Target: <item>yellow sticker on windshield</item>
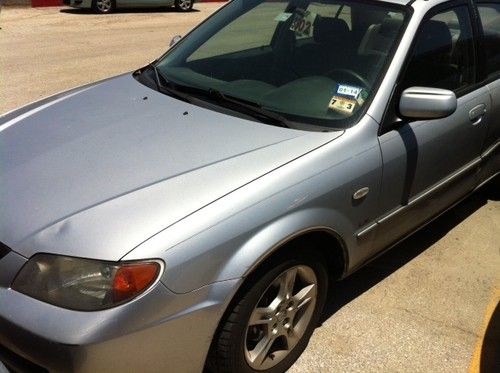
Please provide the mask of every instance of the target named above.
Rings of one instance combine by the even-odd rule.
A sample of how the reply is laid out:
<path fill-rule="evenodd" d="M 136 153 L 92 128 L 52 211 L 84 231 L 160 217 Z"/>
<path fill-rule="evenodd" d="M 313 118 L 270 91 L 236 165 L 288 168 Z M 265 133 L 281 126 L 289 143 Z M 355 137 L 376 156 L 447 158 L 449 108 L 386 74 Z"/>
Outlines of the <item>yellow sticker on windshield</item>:
<path fill-rule="evenodd" d="M 347 98 L 339 96 L 333 96 L 328 106 L 329 109 L 345 114 L 352 114 L 355 107 L 357 103 L 356 100 L 354 100 Z"/>

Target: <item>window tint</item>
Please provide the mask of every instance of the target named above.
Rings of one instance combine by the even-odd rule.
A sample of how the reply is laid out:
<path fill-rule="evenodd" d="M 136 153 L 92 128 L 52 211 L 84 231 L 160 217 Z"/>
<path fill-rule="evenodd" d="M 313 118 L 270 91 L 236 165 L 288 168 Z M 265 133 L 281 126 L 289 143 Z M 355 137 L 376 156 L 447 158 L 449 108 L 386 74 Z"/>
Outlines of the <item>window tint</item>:
<path fill-rule="evenodd" d="M 460 6 L 437 14 L 423 21 L 415 43 L 411 60 L 403 83 L 404 89 L 413 86 L 422 86 L 456 90 L 464 87 L 472 83 L 474 78 L 473 47 L 472 32 L 468 9 L 466 6 Z"/>
<path fill-rule="evenodd" d="M 391 3 L 353 0 L 232 0 L 223 9 L 197 28 L 178 45 L 166 54 L 157 64 L 158 72 L 168 81 L 185 89 L 194 88 L 208 93 L 216 91 L 234 99 L 244 101 L 277 113 L 295 122 L 342 128 L 353 125 L 361 117 L 378 87 L 378 82 L 392 55 L 408 17 L 405 8 Z M 215 101 L 222 106 L 228 106 L 223 100 L 199 93 L 200 97 L 209 101 Z"/>
<path fill-rule="evenodd" d="M 484 50 L 486 57 L 486 68 L 488 76 L 489 77 L 496 75 L 500 76 L 500 4 L 496 3 L 479 3 L 478 8 L 484 34 Z"/>
<path fill-rule="evenodd" d="M 209 40 L 187 60 L 192 61 L 204 58 L 222 55 L 243 50 L 268 46 L 270 45 L 278 23 L 286 20 L 286 2 L 274 2 L 266 1 L 241 16 L 238 21 L 230 24 Z M 295 40 L 300 44 L 312 43 L 314 31 L 316 24 L 314 20 L 317 16 L 329 19 L 337 18 L 344 21 L 348 29 L 352 30 L 351 19 L 351 7 L 344 4 L 339 4 L 311 2 L 304 13 L 291 26 L 295 32 Z M 269 23 L 268 19 L 274 19 L 274 23 Z"/>

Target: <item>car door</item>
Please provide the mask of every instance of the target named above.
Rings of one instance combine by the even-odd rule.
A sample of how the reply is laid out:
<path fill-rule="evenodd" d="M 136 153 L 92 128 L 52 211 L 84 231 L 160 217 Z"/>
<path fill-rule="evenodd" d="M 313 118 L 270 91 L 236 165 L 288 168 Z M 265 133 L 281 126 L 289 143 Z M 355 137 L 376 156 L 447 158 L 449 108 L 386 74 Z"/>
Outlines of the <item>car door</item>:
<path fill-rule="evenodd" d="M 491 118 L 500 118 L 500 3 L 496 0 L 481 0 L 477 2 L 477 6 L 480 23 L 480 56 L 483 62 L 483 71 L 481 76 L 490 91 L 492 102 Z M 491 119 L 488 123 L 488 130 L 482 153 L 483 163 L 479 177 L 479 182 L 485 182 L 500 171 L 500 120 L 495 120 Z"/>
<path fill-rule="evenodd" d="M 491 99 L 488 87 L 476 85 L 476 64 L 474 32 L 470 5 L 464 1 L 457 1 L 450 6 L 435 8 L 424 18 L 415 39 L 407 65 L 399 79 L 393 100 L 394 116 L 388 115 L 379 139 L 384 164 L 377 233 L 373 250 L 378 250 L 393 243 L 457 201 L 474 187 L 482 148 L 485 138 L 491 105 Z M 458 99 L 457 110 L 448 118 L 422 121 L 397 120 L 397 104 L 402 91 L 413 86 L 442 88 L 454 91 Z"/>

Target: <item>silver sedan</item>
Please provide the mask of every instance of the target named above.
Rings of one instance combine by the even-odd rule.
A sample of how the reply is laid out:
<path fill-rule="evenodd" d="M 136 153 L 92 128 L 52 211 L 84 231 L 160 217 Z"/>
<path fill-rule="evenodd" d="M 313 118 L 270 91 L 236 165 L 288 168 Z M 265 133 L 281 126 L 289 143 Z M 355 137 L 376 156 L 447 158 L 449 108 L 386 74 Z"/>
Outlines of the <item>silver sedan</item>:
<path fill-rule="evenodd" d="M 116 9 L 135 8 L 144 8 L 167 7 L 175 6 L 175 9 L 182 12 L 186 12 L 191 10 L 195 1 L 196 0 L 63 0 L 63 3 L 74 8 L 91 9 L 96 13 L 107 14 L 114 12 Z"/>
<path fill-rule="evenodd" d="M 154 62 L 135 71 L 53 96 L 0 117 L 0 362 L 11 369 L 92 372 L 116 371 L 165 372 L 284 372 L 304 351 L 334 284 L 427 223 L 500 173 L 500 8 L 498 1 L 480 0 L 470 2 L 410 0 L 233 0 L 183 38 L 175 38 L 171 49 Z"/>

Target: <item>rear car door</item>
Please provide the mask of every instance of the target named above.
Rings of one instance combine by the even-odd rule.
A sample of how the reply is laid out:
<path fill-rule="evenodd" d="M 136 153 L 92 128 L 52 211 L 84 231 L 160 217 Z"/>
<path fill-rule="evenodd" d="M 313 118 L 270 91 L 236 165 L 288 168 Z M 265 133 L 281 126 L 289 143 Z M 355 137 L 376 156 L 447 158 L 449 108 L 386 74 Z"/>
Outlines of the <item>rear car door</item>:
<path fill-rule="evenodd" d="M 480 55 L 482 63 L 482 69 L 481 78 L 490 91 L 492 101 L 491 118 L 488 122 L 488 130 L 482 152 L 483 163 L 479 177 L 481 182 L 486 181 L 500 171 L 500 63 L 500 3 L 496 0 L 482 0 L 477 3 L 478 12 L 480 23 Z"/>
<path fill-rule="evenodd" d="M 479 167 L 481 151 L 486 135 L 491 106 L 491 99 L 488 87 L 476 83 L 476 45 L 470 4 L 465 1 L 456 1 L 433 9 L 425 16 L 417 33 L 407 65 L 399 79 L 393 104 L 394 116 L 388 115 L 387 120 L 391 121 L 397 117 L 397 103 L 403 90 L 413 86 L 442 88 L 454 91 L 458 99 L 457 110 L 448 118 L 422 121 L 400 120 L 389 124 L 379 137 L 384 164 L 380 210 L 379 227 L 375 241 L 374 250 L 387 246 L 445 209 L 473 189 L 477 180 L 476 173 Z"/>

